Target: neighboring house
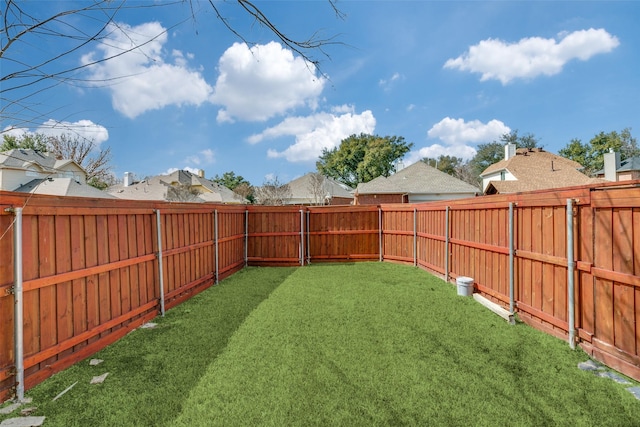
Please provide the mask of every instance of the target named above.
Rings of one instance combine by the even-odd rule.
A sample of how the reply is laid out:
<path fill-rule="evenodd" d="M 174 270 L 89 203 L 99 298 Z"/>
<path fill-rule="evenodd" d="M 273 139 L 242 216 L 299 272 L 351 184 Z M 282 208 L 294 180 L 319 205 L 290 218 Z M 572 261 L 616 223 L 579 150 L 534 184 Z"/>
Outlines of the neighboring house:
<path fill-rule="evenodd" d="M 541 148 L 524 148 L 516 149 L 515 144 L 506 144 L 505 149 L 505 159 L 491 165 L 480 174 L 483 182 L 483 194 L 502 194 L 592 184 L 604 181 L 595 178 L 591 178 L 579 171 L 583 166 L 576 162 L 545 151 Z"/>
<path fill-rule="evenodd" d="M 157 200 L 166 201 L 169 187 L 178 185 L 192 189 L 198 193 L 195 202 L 212 202 L 230 204 L 241 204 L 249 202 L 231 190 L 224 186 L 204 178 L 204 171 L 200 170 L 198 174 L 194 174 L 184 170 L 179 170 L 167 175 L 159 175 L 137 182 L 133 181 L 133 173 L 126 172 L 122 183 L 109 187 L 108 192 L 115 197 L 123 199 L 146 200 Z"/>
<path fill-rule="evenodd" d="M 467 183 L 430 166 L 423 162 L 419 161 L 407 167 L 388 177 L 381 176 L 367 183 L 360 183 L 355 191 L 355 204 L 361 205 L 387 203 L 412 203 L 429 201 L 446 200 L 473 197 L 480 193 L 479 189 Z"/>
<path fill-rule="evenodd" d="M 620 153 L 615 152 L 604 153 L 604 168 L 594 174 L 599 178 L 603 178 L 608 181 L 623 181 L 640 179 L 640 156 L 633 157 L 620 161 Z"/>
<path fill-rule="evenodd" d="M 0 153 L 0 190 L 62 196 L 105 198 L 114 198 L 105 192 L 86 184 L 86 173 L 82 167 L 72 160 L 68 159 L 57 159 L 50 153 L 27 149 L 14 149 Z"/>
<path fill-rule="evenodd" d="M 291 196 L 285 199 L 284 204 L 289 205 L 349 205 L 353 203 L 354 197 L 351 188 L 333 179 L 317 173 L 309 173 L 288 183 Z"/>

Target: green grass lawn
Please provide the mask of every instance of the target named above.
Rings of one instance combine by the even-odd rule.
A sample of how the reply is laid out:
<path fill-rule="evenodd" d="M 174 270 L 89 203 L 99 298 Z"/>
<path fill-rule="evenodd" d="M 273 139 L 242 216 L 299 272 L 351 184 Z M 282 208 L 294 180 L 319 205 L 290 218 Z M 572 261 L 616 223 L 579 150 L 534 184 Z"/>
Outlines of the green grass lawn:
<path fill-rule="evenodd" d="M 577 364 L 588 359 L 582 351 L 571 351 L 566 343 L 521 324 L 511 326 L 470 298 L 457 297 L 455 288 L 417 268 L 386 263 L 361 263 L 353 264 L 308 266 L 303 268 L 248 268 L 168 312 L 155 329 L 138 330 L 94 356 L 106 362 L 91 368 L 86 360 L 55 376 L 28 392 L 38 409 L 33 415 L 46 415 L 45 426 L 150 426 L 323 425 L 365 426 L 376 425 L 543 426 L 640 426 L 640 403 L 621 385 L 578 369 Z M 88 385 L 92 376 L 110 372 L 104 384 Z M 78 380 L 78 384 L 54 403 L 50 399 Z"/>

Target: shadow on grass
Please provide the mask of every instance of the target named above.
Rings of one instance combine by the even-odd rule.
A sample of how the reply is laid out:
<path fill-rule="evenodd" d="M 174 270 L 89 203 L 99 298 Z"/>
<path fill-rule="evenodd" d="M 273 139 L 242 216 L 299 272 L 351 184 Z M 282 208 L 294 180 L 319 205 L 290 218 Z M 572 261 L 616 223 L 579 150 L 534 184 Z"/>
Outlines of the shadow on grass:
<path fill-rule="evenodd" d="M 46 426 L 100 425 L 119 426 L 158 426 L 166 424 L 181 411 L 182 404 L 208 367 L 224 350 L 230 338 L 255 308 L 263 302 L 296 268 L 261 269 L 247 268 L 167 312 L 165 317 L 152 320 L 158 325 L 153 329 L 138 329 L 94 356 L 105 361 L 97 366 L 89 366 L 88 361 L 83 361 L 56 375 L 27 393 L 37 408 L 33 416 L 46 416 Z M 103 384 L 89 385 L 91 378 L 106 372 L 110 373 Z M 76 385 L 56 401 L 51 401 L 55 396 L 77 381 Z"/>

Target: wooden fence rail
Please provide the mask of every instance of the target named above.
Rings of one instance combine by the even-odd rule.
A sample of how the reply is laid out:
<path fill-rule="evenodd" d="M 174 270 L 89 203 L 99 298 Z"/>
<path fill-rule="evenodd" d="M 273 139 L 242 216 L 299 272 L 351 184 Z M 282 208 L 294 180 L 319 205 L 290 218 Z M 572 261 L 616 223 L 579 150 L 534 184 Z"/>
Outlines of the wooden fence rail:
<path fill-rule="evenodd" d="M 31 387 L 54 373 L 90 355 L 157 315 L 163 309 L 172 307 L 247 265 L 304 265 L 309 263 L 369 260 L 391 261 L 419 266 L 452 281 L 461 276 L 473 277 L 476 291 L 507 308 L 512 305 L 522 320 L 535 327 L 568 340 L 570 325 L 574 325 L 578 343 L 589 354 L 640 381 L 640 180 L 623 186 L 618 184 L 420 204 L 343 207 L 265 207 L 61 198 L 0 192 L 0 401 L 20 391 L 21 377 L 17 371 L 14 310 L 15 265 L 15 208 L 22 208 L 21 253 L 23 318 L 21 335 L 23 356 L 22 387 Z M 567 200 L 572 200 L 575 301 L 572 307 L 569 298 L 569 280 Z M 573 323 L 569 317 L 569 308 L 574 308 Z"/>

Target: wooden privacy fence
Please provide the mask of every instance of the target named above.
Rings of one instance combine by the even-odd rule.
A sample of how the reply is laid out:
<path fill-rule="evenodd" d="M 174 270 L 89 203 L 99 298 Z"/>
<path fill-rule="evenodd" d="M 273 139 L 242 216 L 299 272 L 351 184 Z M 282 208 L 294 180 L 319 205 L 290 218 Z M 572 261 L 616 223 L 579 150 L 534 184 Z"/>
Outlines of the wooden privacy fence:
<path fill-rule="evenodd" d="M 5 233 L 0 241 L 0 396 L 3 400 L 11 394 L 20 393 L 56 372 L 94 353 L 150 319 L 246 265 L 246 236 L 244 207 L 61 198 L 19 195 L 0 192 L 0 233 Z M 22 322 L 15 323 L 16 301 L 20 303 Z M 17 301 L 17 278 L 21 281 L 22 301 Z M 21 337 L 20 346 L 16 346 L 16 333 Z M 21 245 L 21 251 L 13 250 L 17 243 Z"/>
<path fill-rule="evenodd" d="M 0 397 L 4 400 L 102 348 L 143 323 L 247 265 L 304 265 L 308 263 L 374 260 L 407 263 L 429 270 L 450 281 L 464 275 L 473 278 L 476 291 L 518 314 L 528 324 L 579 345 L 591 355 L 630 376 L 640 380 L 640 186 L 639 180 L 623 187 L 618 184 L 420 204 L 341 207 L 266 207 L 58 198 L 0 193 L 0 326 Z M 18 304 L 18 282 L 22 290 L 22 304 Z M 16 312 L 24 321 L 15 322 Z"/>

